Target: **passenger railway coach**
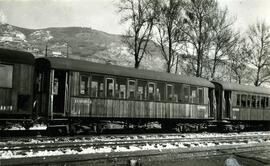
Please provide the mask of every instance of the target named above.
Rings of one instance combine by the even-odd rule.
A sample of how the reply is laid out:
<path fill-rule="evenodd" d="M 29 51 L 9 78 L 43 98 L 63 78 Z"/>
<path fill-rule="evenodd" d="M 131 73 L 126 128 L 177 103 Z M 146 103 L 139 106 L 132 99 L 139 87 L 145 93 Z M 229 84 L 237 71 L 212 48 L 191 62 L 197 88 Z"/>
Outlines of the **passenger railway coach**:
<path fill-rule="evenodd" d="M 269 102 L 270 94 L 270 89 L 262 87 L 258 87 L 243 85 L 232 83 L 217 81 L 212 81 L 215 85 L 216 103 L 217 110 L 218 110 L 215 118 L 221 122 L 226 122 L 230 124 L 229 127 L 235 127 L 241 129 L 245 127 L 250 127 L 261 126 L 266 129 L 269 129 L 270 125 L 270 106 Z"/>
<path fill-rule="evenodd" d="M 71 59 L 51 57 L 34 59 L 34 56 L 30 53 L 12 50 L 0 49 L 0 128 L 2 129 L 13 123 L 19 123 L 26 128 L 29 128 L 32 124 L 40 121 L 48 125 L 49 129 L 54 128 L 58 130 L 64 128 L 71 132 L 75 132 L 79 128 L 91 128 L 97 131 L 101 131 L 104 127 L 111 122 L 115 122 L 128 125 L 131 124 L 135 127 L 141 127 L 150 122 L 159 122 L 164 129 L 171 129 L 175 128 L 180 131 L 193 130 L 197 130 L 201 127 L 214 127 L 220 130 L 240 130 L 248 127 L 252 127 L 258 129 L 269 129 L 270 123 L 270 89 L 236 84 L 225 82 L 214 81 L 210 82 L 201 78 L 184 76 L 152 71 L 136 69 L 111 65 L 107 65 Z"/>
<path fill-rule="evenodd" d="M 37 114 L 49 119 L 54 123 L 58 120 L 62 124 L 65 119 L 69 123 L 76 124 L 80 123 L 93 125 L 94 126 L 100 124 L 103 120 L 118 121 L 122 121 L 136 125 L 143 125 L 150 121 L 159 121 L 165 128 L 180 127 L 188 123 L 198 124 L 202 124 L 214 118 L 213 102 L 214 85 L 210 82 L 204 79 L 151 71 L 128 68 L 111 65 L 107 65 L 71 59 L 51 57 L 46 58 L 40 58 L 36 59 L 36 78 L 35 97 Z"/>
<path fill-rule="evenodd" d="M 26 52 L 16 51 L 5 49 L 0 49 L 0 124 L 6 124 L 7 120 L 15 122 L 21 122 L 26 128 L 30 127 L 25 123 L 31 121 L 32 113 L 32 104 L 33 90 L 34 68 L 34 64 L 35 60 L 33 55 Z M 0 125 L 0 127 L 3 126 L 5 125 Z"/>

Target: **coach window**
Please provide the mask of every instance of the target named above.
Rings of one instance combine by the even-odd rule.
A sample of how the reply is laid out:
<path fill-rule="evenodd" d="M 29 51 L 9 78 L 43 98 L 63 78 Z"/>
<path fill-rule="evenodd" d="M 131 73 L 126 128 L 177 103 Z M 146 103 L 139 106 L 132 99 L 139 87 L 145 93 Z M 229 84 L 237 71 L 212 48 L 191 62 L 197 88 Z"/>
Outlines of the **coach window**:
<path fill-rule="evenodd" d="M 236 105 L 239 106 L 240 106 L 240 97 L 241 99 L 240 94 L 237 94 L 237 100 Z"/>
<path fill-rule="evenodd" d="M 165 84 L 163 83 L 159 83 L 161 82 L 157 83 L 155 96 L 155 100 L 158 101 L 164 101 L 165 97 Z"/>
<path fill-rule="evenodd" d="M 83 95 L 88 95 L 89 93 L 89 77 L 85 75 L 80 75 L 80 94 Z"/>
<path fill-rule="evenodd" d="M 265 108 L 268 108 L 269 106 L 269 98 L 267 97 L 265 97 Z"/>
<path fill-rule="evenodd" d="M 256 108 L 256 96 L 252 95 L 252 102 L 251 105 L 252 103 L 252 108 Z"/>
<path fill-rule="evenodd" d="M 147 81 L 138 80 L 137 83 L 137 99 L 140 100 L 146 100 L 147 98 Z"/>
<path fill-rule="evenodd" d="M 182 102 L 183 96 L 181 99 L 181 95 L 183 95 L 182 91 L 183 93 L 182 88 L 182 84 L 175 84 L 174 94 L 175 92 L 174 97 L 174 98 L 176 102 Z"/>
<path fill-rule="evenodd" d="M 136 81 L 134 80 L 128 80 L 128 99 L 135 99 L 135 93 Z"/>
<path fill-rule="evenodd" d="M 257 97 L 257 101 L 256 99 L 257 103 L 256 107 L 259 108 L 260 108 L 260 98 L 262 97 L 258 96 Z"/>
<path fill-rule="evenodd" d="M 251 95 L 248 95 L 247 98 L 247 107 L 250 108 L 251 102 Z"/>
<path fill-rule="evenodd" d="M 193 103 L 197 103 L 197 88 L 195 87 L 190 87 L 190 102 Z"/>
<path fill-rule="evenodd" d="M 59 82 L 58 78 L 54 78 L 53 84 L 52 93 L 54 95 L 58 95 L 59 86 Z"/>
<path fill-rule="evenodd" d="M 188 103 L 189 102 L 190 88 L 188 85 L 184 85 L 184 96 L 183 101 Z"/>
<path fill-rule="evenodd" d="M 91 85 L 91 97 L 104 97 L 104 77 L 102 76 L 92 76 Z"/>
<path fill-rule="evenodd" d="M 167 84 L 166 87 L 166 99 L 169 101 L 173 101 L 174 97 L 173 92 L 174 88 L 173 90 L 174 86 L 171 84 Z"/>
<path fill-rule="evenodd" d="M 265 108 L 265 97 L 263 96 L 261 96 L 261 108 Z"/>
<path fill-rule="evenodd" d="M 246 105 L 246 96 L 247 95 L 243 94 L 241 96 L 241 107 L 244 107 L 245 109 Z"/>
<path fill-rule="evenodd" d="M 127 82 L 126 78 L 116 78 L 115 90 L 115 94 L 116 98 L 122 99 L 126 99 L 126 92 Z"/>
<path fill-rule="evenodd" d="M 155 83 L 149 82 L 148 85 L 148 99 L 150 100 L 154 100 L 155 92 Z"/>
<path fill-rule="evenodd" d="M 0 64 L 0 77 L 1 75 L 0 83 L 0 87 L 5 88 L 12 88 L 12 84 L 13 70 L 13 66 L 11 65 Z"/>
<path fill-rule="evenodd" d="M 265 98 L 265 108 L 268 108 L 269 106 L 269 102 L 268 104 L 269 100 L 267 96 Z"/>
<path fill-rule="evenodd" d="M 198 102 L 199 104 L 203 104 L 204 103 L 203 98 L 203 88 L 198 88 Z"/>
<path fill-rule="evenodd" d="M 111 98 L 115 97 L 114 96 L 114 79 L 112 78 L 106 78 L 106 97 Z"/>

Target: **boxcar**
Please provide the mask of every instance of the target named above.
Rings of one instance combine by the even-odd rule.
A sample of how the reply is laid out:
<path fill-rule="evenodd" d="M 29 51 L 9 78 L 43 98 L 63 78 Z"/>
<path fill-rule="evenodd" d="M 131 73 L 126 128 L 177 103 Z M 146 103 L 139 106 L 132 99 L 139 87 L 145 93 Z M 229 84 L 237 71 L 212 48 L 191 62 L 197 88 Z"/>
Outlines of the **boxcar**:
<path fill-rule="evenodd" d="M 241 128 L 253 126 L 260 126 L 269 127 L 270 117 L 270 104 L 269 106 L 270 89 L 262 87 L 257 87 L 237 84 L 225 82 L 220 82 L 216 81 L 212 83 L 214 83 L 216 87 L 216 92 L 217 114 L 216 119 L 225 122 L 229 122 L 237 128 Z"/>
<path fill-rule="evenodd" d="M 214 112 L 209 99 L 212 97 L 214 85 L 210 82 L 204 79 L 151 71 L 95 63 L 65 58 L 48 57 L 36 59 L 37 84 L 35 89 L 36 93 L 37 109 L 39 114 L 49 118 L 53 124 L 57 121 L 66 120 L 70 123 L 88 123 L 97 124 L 103 120 L 118 121 L 122 121 L 135 124 L 144 124 L 151 121 L 157 121 L 165 126 L 170 127 L 174 126 L 178 123 L 201 123 L 213 118 Z"/>
<path fill-rule="evenodd" d="M 5 49 L 0 48 L 0 97 L 0 119 L 1 127 L 5 126 L 6 122 L 14 121 L 18 122 L 19 121 L 24 123 L 22 124 L 26 124 L 26 120 L 30 120 L 32 113 L 32 105 L 33 89 L 34 67 L 34 57 L 32 54 L 25 52 L 11 50 Z"/>

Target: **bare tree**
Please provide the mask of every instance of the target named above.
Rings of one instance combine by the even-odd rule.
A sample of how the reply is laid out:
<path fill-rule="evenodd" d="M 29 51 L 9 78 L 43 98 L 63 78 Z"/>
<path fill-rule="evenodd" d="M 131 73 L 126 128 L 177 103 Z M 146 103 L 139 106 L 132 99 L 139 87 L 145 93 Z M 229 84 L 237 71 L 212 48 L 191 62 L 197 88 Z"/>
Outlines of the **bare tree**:
<path fill-rule="evenodd" d="M 152 32 L 155 19 L 155 14 L 156 14 L 155 10 L 157 10 L 156 3 L 152 0 L 121 0 L 118 6 L 119 11 L 122 15 L 122 22 L 126 22 L 131 24 L 125 35 L 123 36 L 124 42 L 128 46 L 130 53 L 134 55 L 134 59 L 135 63 L 134 66 L 135 68 L 139 68 L 140 63 L 143 58 L 145 54 L 148 54 L 147 48 L 148 44 L 152 37 Z"/>
<path fill-rule="evenodd" d="M 229 74 L 230 74 L 230 78 L 235 80 L 240 84 L 242 83 L 243 79 L 245 79 L 250 71 L 248 65 L 247 66 L 248 59 L 247 48 L 245 39 L 240 39 L 236 45 L 235 43 L 234 51 L 232 51 L 229 55 L 228 67 L 230 71 Z"/>
<path fill-rule="evenodd" d="M 179 57 L 176 56 L 180 56 L 178 55 L 177 50 L 179 46 L 179 41 L 182 37 L 181 32 L 178 27 L 178 22 L 181 20 L 182 16 L 181 12 L 182 6 L 183 5 L 182 0 L 161 0 L 156 2 L 158 2 L 158 8 L 159 10 L 157 15 L 158 17 L 156 25 L 157 33 L 157 38 L 156 42 L 157 42 L 162 54 L 162 55 L 166 62 L 167 68 L 166 67 L 166 72 L 170 73 L 172 69 L 176 62 L 178 62 Z"/>
<path fill-rule="evenodd" d="M 195 71 L 195 75 L 198 77 L 202 77 L 203 71 L 203 64 L 204 56 L 208 54 L 208 53 L 212 38 L 212 34 L 213 15 L 216 11 L 218 6 L 217 2 L 214 0 L 190 0 L 185 4 L 186 18 L 185 23 L 181 30 L 185 33 L 188 44 L 189 50 L 191 50 L 189 54 L 192 55 L 194 51 L 194 56 L 196 57 L 196 61 L 193 65 Z"/>
<path fill-rule="evenodd" d="M 237 43 L 239 37 L 239 33 L 234 33 L 232 26 L 234 22 L 233 20 L 229 20 L 228 16 L 228 12 L 227 8 L 223 10 L 217 9 L 217 10 L 213 17 L 212 30 L 212 36 L 213 34 L 209 55 L 209 59 L 211 59 L 211 63 L 209 63 L 210 67 L 210 75 L 211 79 L 214 79 L 217 71 L 217 67 L 220 65 L 225 65 L 226 61 L 225 61 L 231 53 L 233 53 L 235 47 Z"/>
<path fill-rule="evenodd" d="M 248 52 L 249 58 L 248 63 L 254 67 L 255 67 L 254 86 L 259 86 L 263 83 L 269 81 L 270 77 L 269 70 L 270 54 L 269 50 L 270 46 L 270 28 L 263 20 L 262 22 L 258 21 L 257 23 L 250 26 L 248 30 L 247 37 L 248 35 L 248 49 L 247 54 Z"/>

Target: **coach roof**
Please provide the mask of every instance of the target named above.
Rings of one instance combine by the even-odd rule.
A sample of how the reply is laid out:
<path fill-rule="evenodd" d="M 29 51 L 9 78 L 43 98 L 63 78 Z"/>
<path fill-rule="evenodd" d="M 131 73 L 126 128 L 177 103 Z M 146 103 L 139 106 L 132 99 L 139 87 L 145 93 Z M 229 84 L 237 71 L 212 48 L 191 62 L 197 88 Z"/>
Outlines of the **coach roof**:
<path fill-rule="evenodd" d="M 247 92 L 261 94 L 263 94 L 270 95 L 270 90 L 269 88 L 261 87 L 257 87 L 249 85 L 245 85 L 234 83 L 225 82 L 221 81 L 212 81 L 213 83 L 217 83 L 221 85 L 222 86 L 224 90 L 238 91 Z"/>
<path fill-rule="evenodd" d="M 184 76 L 182 75 L 178 75 L 161 72 L 152 71 L 132 68 L 116 66 L 117 65 L 102 64 L 72 59 L 62 58 L 53 57 L 49 57 L 47 58 L 40 58 L 38 59 L 42 61 L 46 59 L 50 62 L 50 67 L 52 68 L 66 70 L 82 71 L 96 73 L 112 75 L 116 76 L 120 76 L 138 78 L 153 80 L 157 80 L 169 82 L 176 82 L 188 84 L 214 88 L 214 85 L 209 81 L 205 79 L 201 78 Z"/>
<path fill-rule="evenodd" d="M 34 56 L 30 53 L 21 51 L 5 49 L 4 48 L 0 48 L 0 63 L 3 62 L 14 63 L 25 64 L 34 65 L 35 61 Z"/>

